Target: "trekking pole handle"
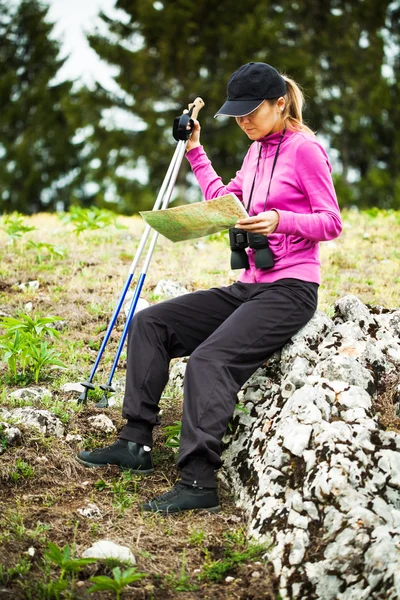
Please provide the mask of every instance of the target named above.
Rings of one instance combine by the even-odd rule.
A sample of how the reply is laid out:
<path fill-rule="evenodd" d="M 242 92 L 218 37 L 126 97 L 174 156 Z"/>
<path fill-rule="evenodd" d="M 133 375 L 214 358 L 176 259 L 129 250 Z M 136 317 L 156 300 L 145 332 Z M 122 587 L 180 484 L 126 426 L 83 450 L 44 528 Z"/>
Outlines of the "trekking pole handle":
<path fill-rule="evenodd" d="M 197 97 L 192 103 L 188 105 L 189 111 L 189 116 L 194 119 L 197 119 L 198 115 L 200 111 L 204 106 L 205 104 L 202 98 L 201 97 Z"/>
<path fill-rule="evenodd" d="M 173 136 L 175 140 L 180 141 L 187 141 L 189 138 L 193 129 L 193 119 L 197 119 L 198 114 L 201 109 L 205 104 L 203 100 L 198 96 L 194 101 L 194 102 L 188 105 L 188 110 L 184 111 L 184 112 L 181 116 L 174 119 L 173 128 Z"/>

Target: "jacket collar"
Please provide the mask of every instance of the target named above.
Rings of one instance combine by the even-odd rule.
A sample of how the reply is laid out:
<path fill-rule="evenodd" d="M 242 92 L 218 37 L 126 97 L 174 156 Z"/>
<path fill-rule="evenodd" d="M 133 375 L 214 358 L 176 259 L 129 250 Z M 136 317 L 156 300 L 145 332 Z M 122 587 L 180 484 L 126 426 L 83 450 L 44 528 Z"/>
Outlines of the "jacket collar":
<path fill-rule="evenodd" d="M 278 132 L 270 134 L 258 140 L 264 149 L 270 149 L 278 145 L 281 139 L 282 134 L 283 130 Z M 295 131 L 287 129 L 283 140 L 282 145 L 295 133 Z"/>

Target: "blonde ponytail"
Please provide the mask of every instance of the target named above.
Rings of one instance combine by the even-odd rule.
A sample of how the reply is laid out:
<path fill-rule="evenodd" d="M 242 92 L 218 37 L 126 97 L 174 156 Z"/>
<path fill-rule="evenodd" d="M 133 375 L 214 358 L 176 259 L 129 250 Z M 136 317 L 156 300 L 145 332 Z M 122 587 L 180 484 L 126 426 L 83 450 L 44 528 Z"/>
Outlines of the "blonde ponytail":
<path fill-rule="evenodd" d="M 284 75 L 282 75 L 286 83 L 286 101 L 282 116 L 287 129 L 297 131 L 301 131 L 310 134 L 315 135 L 313 131 L 303 123 L 302 111 L 304 104 L 304 96 L 301 89 L 295 81 Z"/>

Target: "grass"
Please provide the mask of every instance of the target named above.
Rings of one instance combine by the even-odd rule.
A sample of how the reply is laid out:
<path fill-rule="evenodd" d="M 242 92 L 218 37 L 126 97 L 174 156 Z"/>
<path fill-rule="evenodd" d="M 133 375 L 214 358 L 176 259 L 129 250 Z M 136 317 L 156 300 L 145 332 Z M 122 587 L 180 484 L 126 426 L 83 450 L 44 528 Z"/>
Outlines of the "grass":
<path fill-rule="evenodd" d="M 49 410 L 61 419 L 68 433 L 79 434 L 83 441 L 78 443 L 44 436 L 21 425 L 22 441 L 19 446 L 2 445 L 0 468 L 0 583 L 14 599 L 71 598 L 78 600 L 95 597 L 109 599 L 120 593 L 121 598 L 165 600 L 176 599 L 277 599 L 277 595 L 263 560 L 265 547 L 247 541 L 241 511 L 236 508 L 228 490 L 221 489 L 223 511 L 218 514 L 186 514 L 167 519 L 140 511 L 140 504 L 170 487 L 177 477 L 175 444 L 181 417 L 181 400 L 175 389 L 167 389 L 163 396 L 162 427 L 155 429 L 155 474 L 142 479 L 112 467 L 102 470 L 83 469 L 74 459 L 77 450 L 105 446 L 116 437 L 95 432 L 87 419 L 101 411 L 94 404 L 103 394 L 97 389 L 85 407 L 76 405 L 77 394 L 61 392 L 63 383 L 87 379 L 144 228 L 141 218 L 117 218 L 126 229 L 115 227 L 112 217 L 99 229 L 94 229 L 96 214 L 84 229 L 74 222 L 62 223 L 56 216 L 41 214 L 32 217 L 0 219 L 0 312 L 14 318 L 24 314 L 59 317 L 64 324 L 59 336 L 48 338 L 66 369 L 47 363 L 39 373 L 39 386 L 48 388 L 53 396 L 35 402 L 35 407 Z M 368 211 L 343 211 L 344 229 L 340 239 L 321 245 L 322 279 L 319 296 L 319 308 L 331 316 L 335 301 L 347 293 L 355 294 L 364 302 L 392 308 L 399 305 L 400 212 Z M 238 274 L 229 270 L 229 250 L 225 235 L 218 234 L 207 239 L 177 244 L 164 240 L 157 246 L 142 296 L 154 303 L 154 289 L 160 279 L 173 279 L 191 291 L 234 282 Z M 138 573 L 146 574 L 137 581 L 126 565 L 67 563 L 73 570 L 63 572 L 48 556 L 51 547 L 56 561 L 79 560 L 84 549 L 102 537 L 130 547 L 136 556 Z M 31 401 L 8 398 L 10 393 L 33 381 L 19 372 L 15 378 L 4 361 L 0 366 L 0 409 L 31 405 Z M 106 383 L 125 320 L 119 317 L 94 382 Z M 95 520 L 82 518 L 76 511 L 90 503 L 97 504 L 102 516 Z M 124 424 L 118 407 L 105 410 L 118 429 Z M 18 288 L 18 284 L 39 280 L 39 290 Z M 124 378 L 125 352 L 115 377 Z M 97 581 L 110 591 L 88 592 Z M 261 573 L 258 579 L 251 577 L 254 571 Z M 26 553 L 33 546 L 35 556 Z"/>

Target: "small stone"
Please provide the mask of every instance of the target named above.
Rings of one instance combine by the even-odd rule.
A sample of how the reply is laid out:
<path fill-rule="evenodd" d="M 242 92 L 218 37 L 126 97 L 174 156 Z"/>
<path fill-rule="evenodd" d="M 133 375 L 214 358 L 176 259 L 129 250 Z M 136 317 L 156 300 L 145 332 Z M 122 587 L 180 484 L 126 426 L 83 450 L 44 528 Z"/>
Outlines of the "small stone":
<path fill-rule="evenodd" d="M 227 583 L 231 583 L 236 580 L 235 579 L 235 578 L 231 576 L 227 576 L 225 579 L 225 582 Z M 202 571 L 200 569 L 193 571 L 195 572 L 197 571 L 200 572 Z"/>
<path fill-rule="evenodd" d="M 31 548 L 30 546 L 26 552 L 30 557 L 34 557 L 36 552 L 35 548 L 31 546 Z"/>
<path fill-rule="evenodd" d="M 65 437 L 66 442 L 82 442 L 83 438 L 80 434 L 67 434 L 66 439 Z"/>
<path fill-rule="evenodd" d="M 100 414 L 90 417 L 89 417 L 88 421 L 94 429 L 108 434 L 109 433 L 116 432 L 116 428 L 113 423 L 111 419 L 104 414 Z"/>
<path fill-rule="evenodd" d="M 99 508 L 96 504 L 92 503 L 91 503 L 86 506 L 78 509 L 77 508 L 77 512 L 87 519 L 98 519 L 102 517 L 101 512 Z"/>
<path fill-rule="evenodd" d="M 83 551 L 82 556 L 84 558 L 89 558 L 106 559 L 111 558 L 134 565 L 137 564 L 134 555 L 128 547 L 119 545 L 109 540 L 99 540 L 90 547 Z"/>
<path fill-rule="evenodd" d="M 175 298 L 185 294 L 189 293 L 185 287 L 178 283 L 173 281 L 161 279 L 154 290 L 154 295 L 160 297 L 165 300 Z"/>
<path fill-rule="evenodd" d="M 86 388 L 84 386 L 77 382 L 73 382 L 69 383 L 62 384 L 61 391 L 68 393 L 71 392 L 83 393 L 84 392 Z"/>
<path fill-rule="evenodd" d="M 283 398 L 290 398 L 295 391 L 296 387 L 293 382 L 289 381 L 287 381 L 282 384 L 281 390 L 281 394 Z"/>
<path fill-rule="evenodd" d="M 39 282 L 40 281 L 34 280 L 23 283 L 22 283 L 18 285 L 18 288 L 22 290 L 22 291 L 26 291 L 28 289 L 33 291 L 38 290 L 40 285 Z"/>
<path fill-rule="evenodd" d="M 33 312 L 32 311 L 33 307 L 33 303 L 31 302 L 29 302 L 24 305 L 25 311 L 27 313 Z"/>
<path fill-rule="evenodd" d="M 134 292 L 130 293 L 128 293 L 126 297 L 126 301 L 123 307 L 124 312 L 126 317 L 128 317 L 132 302 L 132 299 Z M 137 301 L 136 307 L 134 313 L 135 314 L 146 308 L 150 306 L 149 302 L 143 298 L 139 298 Z"/>
<path fill-rule="evenodd" d="M 38 456 L 35 458 L 35 462 L 41 464 L 45 464 L 49 462 L 48 458 L 45 456 Z"/>
<path fill-rule="evenodd" d="M 21 432 L 18 428 L 11 426 L 4 422 L 0 422 L 0 435 L 3 440 L 5 440 L 7 446 L 15 445 L 21 438 L 22 436 Z M 0 455 L 2 452 L 2 445 L 0 445 Z"/>
<path fill-rule="evenodd" d="M 254 579 L 259 579 L 261 577 L 261 573 L 259 571 L 255 571 L 251 573 L 251 577 Z"/>

